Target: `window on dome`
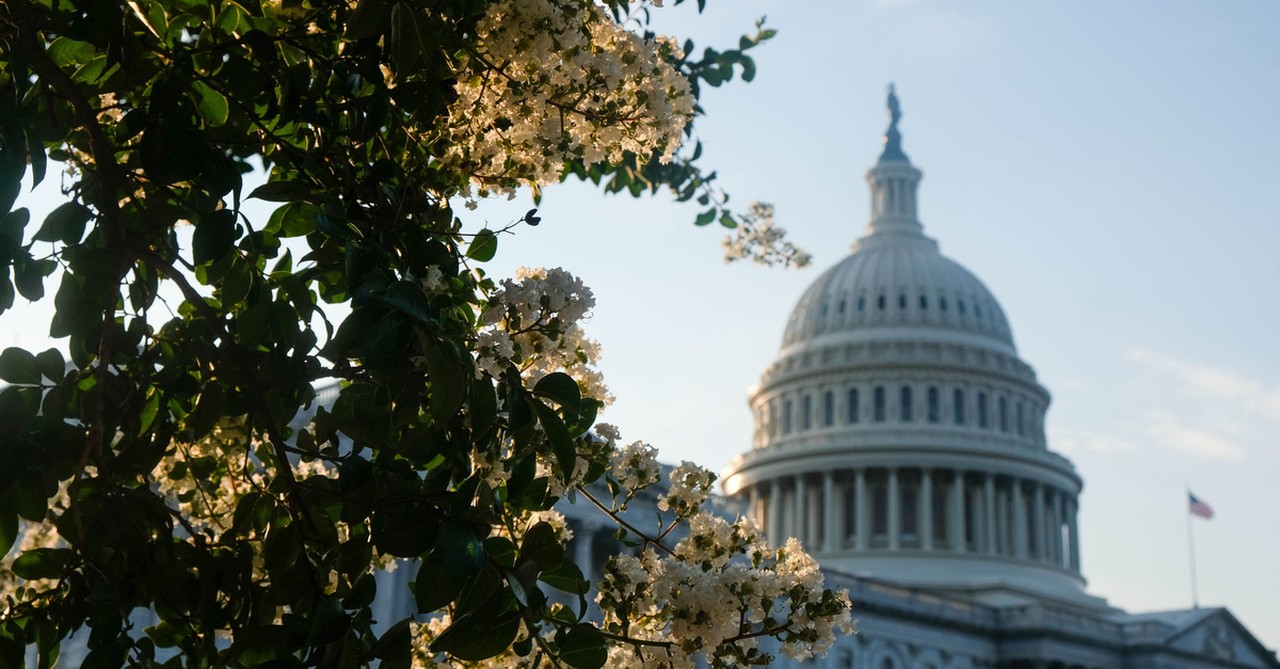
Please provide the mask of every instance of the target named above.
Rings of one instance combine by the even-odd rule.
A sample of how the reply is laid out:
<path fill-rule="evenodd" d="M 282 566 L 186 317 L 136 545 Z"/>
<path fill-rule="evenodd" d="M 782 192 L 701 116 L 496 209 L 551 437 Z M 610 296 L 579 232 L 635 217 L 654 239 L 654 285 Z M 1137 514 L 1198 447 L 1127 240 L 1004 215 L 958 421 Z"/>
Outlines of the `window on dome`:
<path fill-rule="evenodd" d="M 846 309 L 846 299 L 841 299 L 838 306 L 838 312 L 841 314 L 845 313 Z"/>
<path fill-rule="evenodd" d="M 879 295 L 877 301 L 877 307 L 881 310 L 885 309 L 886 305 L 886 299 L 884 295 Z"/>
<path fill-rule="evenodd" d="M 974 308 L 975 318 L 982 318 L 982 309 L 980 303 L 975 303 Z"/>
<path fill-rule="evenodd" d="M 938 423 L 940 420 L 940 394 L 937 387 L 929 387 L 927 391 L 927 420 L 931 423 Z"/>
<path fill-rule="evenodd" d="M 782 430 L 783 434 L 789 434 L 792 430 L 792 425 L 793 405 L 792 401 L 789 399 L 783 402 Z"/>
<path fill-rule="evenodd" d="M 828 427 L 833 425 L 834 421 L 835 408 L 834 406 L 835 402 L 834 393 L 828 390 L 824 395 L 823 406 L 823 425 Z"/>
<path fill-rule="evenodd" d="M 999 427 L 1002 432 L 1009 432 L 1009 420 L 1008 403 L 1006 398 L 1002 396 L 998 398 Z"/>
<path fill-rule="evenodd" d="M 953 393 L 953 417 L 955 425 L 965 425 L 965 409 L 964 394 L 961 389 L 955 389 Z"/>
<path fill-rule="evenodd" d="M 808 395 L 803 396 L 802 405 L 801 428 L 803 430 L 808 430 L 812 428 L 812 397 Z"/>
<path fill-rule="evenodd" d="M 926 296 L 921 295 L 919 299 L 919 305 L 922 310 L 927 310 L 928 304 Z"/>
<path fill-rule="evenodd" d="M 865 303 L 865 296 L 859 296 L 857 302 L 857 310 L 860 312 L 864 311 Z"/>
<path fill-rule="evenodd" d="M 1024 405 L 1020 400 L 1016 405 L 1016 427 L 1017 433 L 1020 437 L 1025 434 L 1024 412 Z"/>
<path fill-rule="evenodd" d="M 875 387 L 873 395 L 873 418 L 875 422 L 884 422 L 886 417 L 886 404 L 885 391 L 883 387 Z"/>
<path fill-rule="evenodd" d="M 939 309 L 944 312 L 947 311 L 947 300 L 945 296 L 939 296 Z"/>
<path fill-rule="evenodd" d="M 957 310 L 960 315 L 965 315 L 966 311 L 965 304 L 962 299 L 957 301 Z"/>
<path fill-rule="evenodd" d="M 911 422 L 913 419 L 913 404 L 912 389 L 908 386 L 901 387 L 900 398 L 900 420 L 904 422 Z"/>
<path fill-rule="evenodd" d="M 978 403 L 977 412 L 978 410 L 978 426 L 982 428 L 988 427 L 989 422 L 988 418 L 987 397 L 986 392 L 979 392 L 977 397 Z"/>
<path fill-rule="evenodd" d="M 854 388 L 849 390 L 848 397 L 848 422 L 855 424 L 860 421 L 860 416 L 859 393 L 858 389 Z"/>
<path fill-rule="evenodd" d="M 899 297 L 898 304 L 900 309 L 905 309 L 907 306 L 907 296 L 904 294 L 900 294 Z"/>

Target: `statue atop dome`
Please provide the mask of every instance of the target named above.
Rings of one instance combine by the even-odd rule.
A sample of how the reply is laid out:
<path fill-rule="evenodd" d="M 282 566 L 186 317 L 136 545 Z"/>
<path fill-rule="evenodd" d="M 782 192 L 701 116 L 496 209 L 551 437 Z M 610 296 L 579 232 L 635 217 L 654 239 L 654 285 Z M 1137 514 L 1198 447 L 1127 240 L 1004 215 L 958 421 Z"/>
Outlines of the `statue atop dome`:
<path fill-rule="evenodd" d="M 901 135 L 898 129 L 898 123 L 902 116 L 901 108 L 892 83 L 888 86 L 887 104 L 890 120 L 890 124 L 883 138 L 885 148 L 880 158 L 880 162 L 891 161 L 897 161 L 910 162 L 901 146 Z"/>

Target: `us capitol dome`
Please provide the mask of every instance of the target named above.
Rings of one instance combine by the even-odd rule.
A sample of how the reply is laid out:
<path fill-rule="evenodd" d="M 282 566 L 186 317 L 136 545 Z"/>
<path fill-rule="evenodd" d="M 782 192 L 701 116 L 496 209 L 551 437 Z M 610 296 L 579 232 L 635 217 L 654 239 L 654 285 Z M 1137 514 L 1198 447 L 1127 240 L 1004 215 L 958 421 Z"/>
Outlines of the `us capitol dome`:
<path fill-rule="evenodd" d="M 902 151 L 897 97 L 889 92 L 890 121 L 879 160 L 865 175 L 871 191 L 870 224 L 849 255 L 808 286 L 789 316 L 777 360 L 767 368 L 748 399 L 755 423 L 753 450 L 733 460 L 725 477 L 725 493 L 743 501 L 771 539 L 795 536 L 828 568 L 905 583 L 971 592 L 997 602 L 1028 593 L 1094 608 L 1102 601 L 1084 593 L 1076 518 L 1082 482 L 1070 461 L 1047 448 L 1043 422 L 1051 397 L 1017 352 L 1009 323 L 995 295 L 972 273 L 940 252 L 938 243 L 926 235 L 918 216 L 917 193 L 922 174 Z"/>

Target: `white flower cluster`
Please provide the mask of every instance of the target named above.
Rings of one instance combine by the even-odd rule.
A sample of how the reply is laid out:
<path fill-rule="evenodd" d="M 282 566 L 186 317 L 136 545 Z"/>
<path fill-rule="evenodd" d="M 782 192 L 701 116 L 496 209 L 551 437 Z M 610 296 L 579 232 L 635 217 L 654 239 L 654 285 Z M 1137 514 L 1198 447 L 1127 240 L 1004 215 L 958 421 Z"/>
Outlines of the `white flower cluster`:
<path fill-rule="evenodd" d="M 549 373 L 563 370 L 577 381 L 584 394 L 607 405 L 613 398 L 594 364 L 600 357 L 600 345 L 585 335 L 580 324 L 596 303 L 592 292 L 580 279 L 560 268 L 519 268 L 514 279 L 503 280 L 499 288 L 492 293 L 481 317 L 482 325 L 477 342 L 477 371 L 498 378 L 512 362 L 522 373 L 525 383 L 530 386 Z"/>
<path fill-rule="evenodd" d="M 724 258 L 727 263 L 746 259 L 761 265 L 803 268 L 811 262 L 812 256 L 785 239 L 786 231 L 775 225 L 773 205 L 759 202 L 753 202 L 734 233 L 723 240 Z"/>
<path fill-rule="evenodd" d="M 627 503 L 636 493 L 657 483 L 661 476 L 661 467 L 657 460 L 657 449 L 642 441 L 636 441 L 615 451 L 611 457 L 610 473 L 626 494 L 619 508 L 625 508 Z"/>
<path fill-rule="evenodd" d="M 649 41 L 617 24 L 604 7 L 593 0 L 500 0 L 491 4 L 477 27 L 478 44 L 469 64 L 474 75 L 459 82 L 444 132 L 451 146 L 443 159 L 446 165 L 470 177 L 483 197 L 495 189 L 509 192 L 518 185 L 544 185 L 558 181 L 566 161 L 581 160 L 588 166 L 604 161 L 619 162 L 627 152 L 646 158 L 655 152 L 663 162 L 669 161 L 681 142 L 683 129 L 693 114 L 695 102 L 687 79 L 665 60 L 673 55 L 671 41 Z"/>
<path fill-rule="evenodd" d="M 688 461 L 683 461 L 680 465 L 674 468 L 670 474 L 670 485 L 668 490 L 659 497 L 657 504 L 659 509 L 666 511 L 673 511 L 679 519 L 692 517 L 710 496 L 716 475 L 708 470 Z"/>
<path fill-rule="evenodd" d="M 640 641 L 610 647 L 609 667 L 687 669 L 704 662 L 715 668 L 744 665 L 763 659 L 758 643 L 762 636 L 776 636 L 780 652 L 798 660 L 827 653 L 837 634 L 855 634 L 847 592 L 824 592 L 822 574 L 817 564 L 793 538 L 782 548 L 768 550 L 755 528 L 743 519 L 732 523 L 704 512 L 691 518 L 692 534 L 680 543 L 672 554 L 662 555 L 650 546 L 638 556 L 613 556 L 607 562 L 597 601 L 605 613 L 607 631 Z"/>

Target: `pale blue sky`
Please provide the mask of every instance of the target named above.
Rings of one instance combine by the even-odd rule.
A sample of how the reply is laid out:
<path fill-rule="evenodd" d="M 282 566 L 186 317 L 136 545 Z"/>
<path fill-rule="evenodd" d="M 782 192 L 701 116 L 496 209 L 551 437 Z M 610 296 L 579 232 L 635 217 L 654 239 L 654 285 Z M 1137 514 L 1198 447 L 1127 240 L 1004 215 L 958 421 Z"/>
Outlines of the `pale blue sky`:
<path fill-rule="evenodd" d="M 593 286 L 599 303 L 587 328 L 604 346 L 603 370 L 619 401 L 603 417 L 622 426 L 624 438 L 649 440 L 667 460 L 692 459 L 717 470 L 751 443 L 745 393 L 777 352 L 784 320 L 805 286 L 843 256 L 866 223 L 865 171 L 874 161 L 885 124 L 884 84 L 896 82 L 903 109 L 904 148 L 925 176 L 920 193 L 921 219 L 944 252 L 976 273 L 1003 303 L 1021 354 L 1055 398 L 1048 415 L 1050 446 L 1071 458 L 1087 484 L 1081 500 L 1082 563 L 1092 592 L 1133 611 L 1189 607 L 1185 487 L 1189 484 L 1219 515 L 1195 526 L 1201 604 L 1227 606 L 1270 647 L 1280 646 L 1280 524 L 1273 515 L 1280 506 L 1280 360 L 1274 352 L 1280 304 L 1280 149 L 1279 4 L 1264 1 L 988 2 L 804 0 L 711 0 L 705 17 L 684 8 L 655 10 L 671 32 L 701 35 L 702 43 L 732 43 L 762 14 L 780 35 L 757 53 L 758 81 L 708 93 L 700 128 L 708 159 L 737 200 L 773 202 L 781 225 L 816 257 L 813 268 L 796 272 L 720 263 L 720 231 L 691 226 L 696 211 L 657 199 L 606 198 L 578 184 L 547 190 L 540 227 L 504 238 L 489 271 L 501 276 L 519 265 L 564 266 Z M 29 316 L 4 315 L 0 344 L 40 345 Z M 482 206 L 475 219 L 502 225 L 529 207 L 526 200 Z M 30 201 L 37 214 L 51 203 Z"/>

